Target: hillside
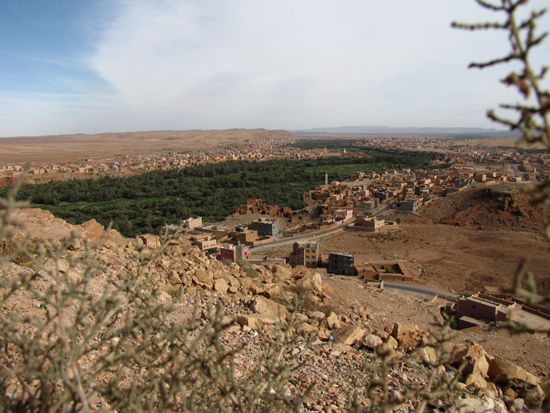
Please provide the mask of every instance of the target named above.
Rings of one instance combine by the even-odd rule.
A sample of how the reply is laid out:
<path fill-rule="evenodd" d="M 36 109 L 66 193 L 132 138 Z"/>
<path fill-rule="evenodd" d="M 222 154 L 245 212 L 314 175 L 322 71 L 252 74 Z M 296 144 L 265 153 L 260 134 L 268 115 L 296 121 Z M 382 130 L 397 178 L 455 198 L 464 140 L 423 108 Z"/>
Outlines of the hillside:
<path fill-rule="evenodd" d="M 170 309 L 166 322 L 173 329 L 190 319 L 203 326 L 213 326 L 208 306 L 217 302 L 223 307 L 225 332 L 220 336 L 225 349 L 241 349 L 233 358 L 237 378 L 255 374 L 257 363 L 269 353 L 263 353 L 264 344 L 277 336 L 274 325 L 280 316 L 286 319 L 287 310 L 279 304 L 281 299 L 299 294 L 308 306 L 295 315 L 295 341 L 282 347 L 283 363 L 294 370 L 288 373 L 282 387 L 264 389 L 266 401 L 277 395 L 291 404 L 311 389 L 300 408 L 305 412 L 323 411 L 327 412 L 360 411 L 369 407 L 377 412 L 382 388 L 368 394 L 368 386 L 373 385 L 382 357 L 390 363 L 384 380 L 389 387 L 389 400 L 396 403 L 394 411 L 406 412 L 416 407 L 425 397 L 428 411 L 452 411 L 449 399 L 442 393 L 437 401 L 433 399 L 429 376 L 440 374 L 442 382 L 452 382 L 459 400 L 468 412 L 482 407 L 501 412 L 513 411 L 524 403 L 532 407 L 539 403 L 542 389 L 536 384 L 547 380 L 549 342 L 530 335 L 510 336 L 502 331 L 495 333 L 493 324 L 473 335 L 455 332 L 454 344 L 444 344 L 453 356 L 442 370 L 437 369 L 439 353 L 436 344 L 427 332 L 433 319 L 441 321 L 437 308 L 424 300 L 400 295 L 389 291 L 371 290 L 349 277 L 323 277 L 303 267 L 291 269 L 286 265 L 270 265 L 242 268 L 235 264 L 227 265 L 206 256 L 195 248 L 169 247 L 169 254 L 150 261 L 153 252 L 112 232 L 94 255 L 99 266 L 85 289 L 93 300 L 99 300 L 111 281 L 142 279 L 146 269 L 160 288 L 155 301 Z M 118 317 L 114 326 L 86 342 L 91 348 L 81 355 L 79 363 L 94 391 L 91 404 L 94 409 L 108 408 L 114 404 L 124 412 L 124 392 L 142 384 L 138 377 L 164 377 L 169 366 L 161 365 L 159 369 L 135 359 L 129 368 L 106 364 L 108 351 L 116 351 L 107 334 L 113 327 L 120 335 L 131 334 L 123 345 L 139 351 L 140 335 L 134 330 L 124 332 L 124 317 Z M 9 282 L 24 274 L 31 275 L 28 262 L 3 263 L 0 291 L 3 318 L 16 323 L 43 317 L 43 307 L 56 324 L 51 301 L 41 301 L 41 292 L 53 287 L 58 276 L 69 286 L 87 276 L 81 266 L 72 264 L 84 252 L 84 242 L 72 242 L 69 254 L 52 267 L 50 260 L 31 282 L 33 289 L 17 288 L 14 294 L 6 295 Z M 94 221 L 74 227 L 43 210 L 20 210 L 15 215 L 24 225 L 18 231 L 31 234 L 33 244 L 59 243 L 73 231 L 85 236 L 96 243 L 103 231 Z M 9 381 L 11 387 L 1 393 L 5 405 L 20 400 L 17 381 Z M 61 320 L 70 326 L 82 306 L 70 300 Z M 115 383 L 121 394 L 115 397 L 108 390 Z M 403 394 L 406 388 L 419 390 L 414 396 Z M 130 301 L 125 305 L 139 312 L 140 306 Z M 464 362 L 467 367 L 460 375 L 455 369 Z M 11 367 L 3 366 L 1 374 L 9 376 Z M 185 342 L 175 348 L 185 352 Z M 502 377 L 504 365 L 509 373 Z M 54 333 L 48 343 L 56 342 Z M 357 406 L 353 408 L 354 393 Z M 15 343 L 20 336 L 12 336 Z M 17 352 L 14 345 L 10 351 Z"/>
<path fill-rule="evenodd" d="M 454 225 L 484 229 L 498 229 L 502 230 L 517 229 L 532 231 L 540 231 L 542 223 L 547 221 L 550 216 L 550 205 L 532 205 L 528 195 L 522 191 L 526 186 L 519 184 L 509 184 L 503 183 L 490 186 L 475 187 L 440 198 L 436 198 L 433 203 L 429 205 L 421 211 L 420 215 L 430 218 L 433 222 Z"/>

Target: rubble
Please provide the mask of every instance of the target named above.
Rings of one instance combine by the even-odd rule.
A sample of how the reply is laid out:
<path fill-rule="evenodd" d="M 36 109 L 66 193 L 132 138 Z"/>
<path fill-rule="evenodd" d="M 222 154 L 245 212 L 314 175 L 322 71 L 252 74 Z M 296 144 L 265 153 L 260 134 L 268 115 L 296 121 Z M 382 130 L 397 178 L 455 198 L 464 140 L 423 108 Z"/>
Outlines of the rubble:
<path fill-rule="evenodd" d="M 307 410 L 347 411 L 349 394 L 353 391 L 353 379 L 368 383 L 368 369 L 360 367 L 367 364 L 379 363 L 382 358 L 391 363 L 390 378 L 392 392 L 407 385 L 426 386 L 427 378 L 409 364 L 418 363 L 430 371 L 438 363 L 440 356 L 429 333 L 406 321 L 395 322 L 391 328 L 374 330 L 369 323 L 372 316 L 368 308 L 352 299 L 347 300 L 347 307 L 327 311 L 323 306 L 333 303 L 330 297 L 334 293 L 319 273 L 304 268 L 292 269 L 285 265 L 267 265 L 255 267 L 259 277 L 250 278 L 244 268 L 233 263 L 226 265 L 194 247 L 168 246 L 169 256 L 152 260 L 145 269 L 156 276 L 165 291 L 156 299 L 161 303 L 175 303 L 175 311 L 171 316 L 174 323 L 192 315 L 192 309 L 196 306 L 201 310 L 202 318 L 208 318 L 218 304 L 226 316 L 224 323 L 229 326 L 224 335 L 224 346 L 243 346 L 244 352 L 236 357 L 235 364 L 242 375 L 246 370 L 246 364 L 256 362 L 262 356 L 258 348 L 261 337 L 273 338 L 276 326 L 290 321 L 291 317 L 286 305 L 293 297 L 297 286 L 304 298 L 318 304 L 316 308 L 294 313 L 296 344 L 283 355 L 288 362 L 299 367 L 293 375 L 289 394 L 298 397 L 309 385 L 316 383 L 316 390 L 305 399 L 304 406 Z M 532 407 L 539 406 L 544 396 L 539 378 L 511 362 L 491 357 L 480 344 L 472 343 L 466 346 L 451 346 L 446 349 L 451 352 L 453 372 L 441 371 L 445 375 L 453 374 L 469 397 L 462 400 L 458 406 L 450 410 L 455 413 L 486 410 L 500 412 L 517 411 L 525 405 Z M 136 242 L 122 239 L 113 234 L 97 253 L 97 260 L 105 265 L 105 274 L 98 276 L 98 284 L 90 288 L 95 294 L 100 292 L 101 280 L 108 276 L 134 277 L 139 266 L 139 256 L 145 253 Z M 32 304 L 20 299 L 16 302 L 8 301 L 6 311 L 17 311 L 24 315 L 33 309 Z M 59 270 L 80 275 L 64 261 L 59 261 Z M 99 234 L 99 227 L 92 222 L 85 226 L 95 234 Z M 15 271 L 15 264 L 9 264 L 9 271 Z M 367 406 L 367 399 L 360 402 Z"/>

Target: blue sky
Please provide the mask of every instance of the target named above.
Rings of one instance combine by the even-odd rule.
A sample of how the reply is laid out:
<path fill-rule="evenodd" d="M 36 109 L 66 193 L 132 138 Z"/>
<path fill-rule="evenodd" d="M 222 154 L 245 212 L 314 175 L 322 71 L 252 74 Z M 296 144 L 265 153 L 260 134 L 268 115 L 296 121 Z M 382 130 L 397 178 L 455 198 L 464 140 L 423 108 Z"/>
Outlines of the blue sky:
<path fill-rule="evenodd" d="M 508 49 L 504 33 L 461 31 L 449 28 L 452 20 L 473 21 L 497 20 L 498 16 L 477 6 L 473 0 L 368 0 L 199 0 L 1 0 L 0 5 L 0 137 L 76 133 L 95 133 L 150 130 L 252 128 L 283 129 L 368 125 L 407 126 L 498 127 L 485 118 L 485 111 L 503 102 L 517 102 L 519 97 L 498 82 L 511 67 L 502 67 L 482 71 L 466 68 L 470 62 L 501 56 Z M 548 39 L 534 57 L 537 63 L 549 64 L 550 46 Z M 549 16 L 541 22 L 540 31 L 550 29 Z M 548 5 L 547 0 L 531 1 L 533 7 Z"/>

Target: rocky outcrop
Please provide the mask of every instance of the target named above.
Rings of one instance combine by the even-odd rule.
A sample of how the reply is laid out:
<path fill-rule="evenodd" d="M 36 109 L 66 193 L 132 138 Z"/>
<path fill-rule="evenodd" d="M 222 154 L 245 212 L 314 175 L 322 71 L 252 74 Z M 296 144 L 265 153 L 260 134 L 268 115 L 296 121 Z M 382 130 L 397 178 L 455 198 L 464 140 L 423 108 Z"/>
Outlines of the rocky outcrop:
<path fill-rule="evenodd" d="M 328 360 L 349 361 L 354 367 L 348 366 L 352 372 L 360 360 L 377 364 L 382 359 L 391 364 L 392 374 L 399 376 L 395 389 L 411 384 L 404 377 L 408 365 L 419 363 L 428 371 L 438 371 L 446 377 L 456 379 L 456 387 L 476 396 L 463 399 L 457 407 L 449 410 L 455 412 L 488 411 L 507 412 L 506 404 L 512 411 L 539 406 L 544 396 L 539 379 L 522 368 L 508 361 L 497 359 L 488 354 L 481 345 L 474 343 L 464 346 L 437 346 L 430 334 L 407 322 L 398 322 L 382 331 L 371 328 L 369 310 L 353 299 L 346 297 L 346 311 L 331 305 L 333 292 L 321 275 L 304 267 L 292 269 L 285 265 L 250 266 L 255 271 L 249 271 L 234 263 L 226 265 L 194 247 L 170 246 L 168 256 L 152 259 L 146 267 L 140 268 L 140 259 L 153 257 L 153 252 L 147 249 L 141 251 L 135 240 L 126 240 L 116 233 L 108 233 L 96 257 L 103 269 L 110 276 L 131 277 L 146 271 L 155 276 L 166 291 L 157 298 L 164 303 L 177 302 L 183 295 L 185 303 L 200 302 L 203 307 L 218 303 L 232 314 L 226 325 L 231 325 L 227 332 L 245 342 L 253 340 L 260 330 L 268 336 L 275 332 L 276 326 L 295 319 L 294 332 L 298 335 L 297 346 L 288 350 L 287 359 L 300 358 L 305 363 L 317 363 L 318 371 L 323 371 L 322 366 L 329 366 Z M 297 290 L 314 307 L 291 316 L 285 303 L 293 299 Z M 104 234 L 103 226 L 92 220 L 82 225 L 81 230 L 88 236 L 100 239 Z M 67 261 L 59 261 L 58 268 L 61 273 L 76 277 Z M 37 212 L 34 218 L 55 225 L 48 213 Z M 293 380 L 299 383 L 309 383 L 310 374 L 301 373 Z M 306 405 L 321 410 L 330 405 L 310 403 Z M 335 394 L 340 390 L 323 388 L 328 395 Z M 70 248 L 77 251 L 84 247 L 83 242 Z M 443 360 L 449 360 L 444 366 L 438 364 Z M 16 302 L 18 311 L 23 311 L 20 304 Z M 422 382 L 420 378 L 414 377 L 417 384 Z M 209 316 L 206 310 L 203 319 Z"/>

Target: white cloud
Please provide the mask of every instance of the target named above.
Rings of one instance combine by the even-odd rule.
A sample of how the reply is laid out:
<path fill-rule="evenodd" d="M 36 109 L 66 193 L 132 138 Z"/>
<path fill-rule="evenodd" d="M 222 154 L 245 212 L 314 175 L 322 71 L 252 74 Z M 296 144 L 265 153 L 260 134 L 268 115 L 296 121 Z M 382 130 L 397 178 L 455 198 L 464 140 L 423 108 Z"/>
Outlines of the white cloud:
<path fill-rule="evenodd" d="M 243 0 L 125 0 L 104 2 L 112 16 L 108 23 L 102 22 L 95 48 L 87 63 L 114 91 L 93 100 L 93 106 L 77 107 L 70 122 L 76 132 L 169 129 L 256 127 L 293 129 L 326 126 L 360 125 L 417 126 L 494 126 L 485 116 L 485 111 L 503 101 L 517 101 L 516 95 L 497 82 L 507 70 L 503 67 L 482 71 L 467 69 L 468 62 L 500 56 L 508 50 L 503 33 L 473 33 L 450 29 L 451 20 L 474 21 L 495 20 L 498 16 L 480 9 L 474 1 L 446 2 L 439 0 L 338 0 L 283 0 L 273 1 Z M 542 56 L 548 56 L 548 40 Z"/>

